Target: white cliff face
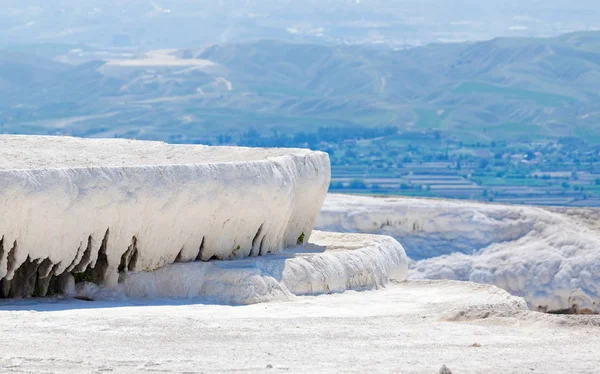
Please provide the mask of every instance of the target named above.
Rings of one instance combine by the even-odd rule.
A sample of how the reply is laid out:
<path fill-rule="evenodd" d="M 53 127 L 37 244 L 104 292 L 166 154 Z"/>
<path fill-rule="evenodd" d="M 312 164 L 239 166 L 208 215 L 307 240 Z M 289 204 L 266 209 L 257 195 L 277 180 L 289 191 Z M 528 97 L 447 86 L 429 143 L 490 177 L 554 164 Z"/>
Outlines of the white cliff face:
<path fill-rule="evenodd" d="M 152 270 L 173 262 L 257 256 L 295 245 L 302 234 L 308 240 L 327 191 L 330 177 L 329 159 L 325 153 L 294 149 L 260 149 L 187 145 L 170 145 L 164 143 L 106 139 L 81 139 L 64 137 L 0 136 L 0 296 L 9 297 L 45 293 L 53 275 L 88 271 L 95 280 L 111 286 L 117 285 L 118 271 Z"/>
<path fill-rule="evenodd" d="M 495 285 L 526 299 L 533 310 L 560 310 L 574 307 L 600 312 L 600 211 L 592 209 L 543 208 L 479 203 L 475 202 L 406 198 L 381 198 L 340 195 L 328 195 L 317 225 L 318 229 L 376 233 L 390 235 L 400 242 L 413 260 L 408 279 L 439 279 L 464 280 Z"/>

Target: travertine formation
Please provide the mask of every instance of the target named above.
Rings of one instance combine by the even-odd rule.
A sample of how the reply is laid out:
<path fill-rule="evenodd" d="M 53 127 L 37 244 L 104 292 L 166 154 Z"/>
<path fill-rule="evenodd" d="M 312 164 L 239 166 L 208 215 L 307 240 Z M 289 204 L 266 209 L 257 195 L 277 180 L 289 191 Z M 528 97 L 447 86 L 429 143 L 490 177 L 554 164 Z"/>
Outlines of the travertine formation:
<path fill-rule="evenodd" d="M 92 280 L 110 287 L 117 285 L 120 273 L 132 270 L 154 270 L 168 263 L 256 256 L 297 244 L 299 239 L 308 240 L 327 191 L 330 178 L 329 158 L 325 153 L 296 149 L 261 149 L 188 145 L 170 145 L 165 143 L 110 139 L 83 139 L 64 137 L 0 136 L 0 297 L 42 296 L 77 280 Z"/>
<path fill-rule="evenodd" d="M 129 273 L 123 278 L 122 291 L 125 296 L 136 298 L 200 298 L 206 301 L 222 304 L 250 304 L 269 301 L 292 299 L 296 296 L 340 293 L 349 290 L 379 289 L 386 286 L 390 279 L 401 281 L 406 279 L 408 268 L 408 259 L 401 245 L 391 237 L 378 235 L 333 233 L 314 231 L 310 243 L 282 251 L 279 255 L 233 261 L 213 261 L 206 263 L 172 264 L 150 272 L 141 272 Z M 87 289 L 79 289 L 79 295 L 87 299 L 103 299 L 103 290 L 92 286 Z"/>
<path fill-rule="evenodd" d="M 495 285 L 524 298 L 534 310 L 557 312 L 600 313 L 600 210 L 579 208 L 547 208 L 481 203 L 466 201 L 396 197 L 381 198 L 343 195 L 328 195 L 316 227 L 324 230 L 372 233 L 390 235 L 400 242 L 412 260 L 408 279 L 445 279 L 470 281 Z"/>

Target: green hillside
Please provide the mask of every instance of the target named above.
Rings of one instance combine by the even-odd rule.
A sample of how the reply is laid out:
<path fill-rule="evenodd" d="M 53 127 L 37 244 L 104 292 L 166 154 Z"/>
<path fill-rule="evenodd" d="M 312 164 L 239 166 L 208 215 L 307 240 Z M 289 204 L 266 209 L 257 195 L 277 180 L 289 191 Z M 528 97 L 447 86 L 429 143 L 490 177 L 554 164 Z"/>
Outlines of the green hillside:
<path fill-rule="evenodd" d="M 546 39 L 497 39 L 481 43 L 431 45 L 407 50 L 393 50 L 368 46 L 321 45 L 271 41 L 218 45 L 201 50 L 187 50 L 176 53 L 182 57 L 210 60 L 217 65 L 206 69 L 189 69 L 182 67 L 105 68 L 101 61 L 76 66 L 60 64 L 37 57 L 14 57 L 14 53 L 0 52 L 0 87 L 6 94 L 0 100 L 0 118 L 4 131 L 17 132 L 56 133 L 96 135 L 125 135 L 168 140 L 171 135 L 181 140 L 214 141 L 222 132 L 239 139 L 250 127 L 265 135 L 277 130 L 288 133 L 313 132 L 323 126 L 397 127 L 400 131 L 439 130 L 456 140 L 486 142 L 497 140 L 517 141 L 529 138 L 558 139 L 593 132 L 600 114 L 598 95 L 600 91 L 600 32 L 587 32 Z M 101 115 L 113 112 L 111 123 L 100 123 L 93 119 L 76 122 L 76 126 L 57 128 L 48 119 Z M 586 142 L 597 143 L 597 137 L 584 137 Z"/>

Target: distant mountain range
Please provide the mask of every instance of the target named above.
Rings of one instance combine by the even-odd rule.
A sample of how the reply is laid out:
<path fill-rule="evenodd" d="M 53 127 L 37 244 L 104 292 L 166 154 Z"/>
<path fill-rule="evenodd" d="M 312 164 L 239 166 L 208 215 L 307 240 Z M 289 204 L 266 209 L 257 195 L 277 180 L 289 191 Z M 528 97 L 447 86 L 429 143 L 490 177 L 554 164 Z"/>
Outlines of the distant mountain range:
<path fill-rule="evenodd" d="M 263 133 L 278 131 L 290 134 L 315 131 L 322 126 L 396 127 L 401 131 L 438 130 L 459 141 L 471 142 L 552 140 L 575 137 L 592 144 L 600 144 L 600 32 L 581 32 L 550 38 L 501 38 L 483 42 L 429 45 L 405 50 L 373 45 L 345 45 L 267 40 L 255 42 L 223 44 L 197 49 L 109 54 L 82 46 L 0 50 L 0 133 L 68 134 L 84 136 L 119 136 L 189 142 L 212 141 L 224 133 L 232 137 L 231 143 L 250 129 Z M 76 65 L 58 62 L 68 60 L 65 55 L 82 63 Z"/>

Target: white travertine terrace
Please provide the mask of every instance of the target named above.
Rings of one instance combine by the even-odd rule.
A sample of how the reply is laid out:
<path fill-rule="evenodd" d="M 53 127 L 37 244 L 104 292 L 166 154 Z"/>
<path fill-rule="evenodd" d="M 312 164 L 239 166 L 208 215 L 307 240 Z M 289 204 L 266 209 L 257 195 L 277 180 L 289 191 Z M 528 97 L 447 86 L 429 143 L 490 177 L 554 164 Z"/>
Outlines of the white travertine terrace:
<path fill-rule="evenodd" d="M 140 271 L 123 274 L 119 290 L 107 290 L 91 283 L 82 284 L 71 291 L 75 296 L 88 300 L 120 300 L 148 298 L 168 298 L 199 299 L 204 302 L 235 305 L 274 301 L 292 300 L 296 296 L 342 293 L 347 290 L 363 290 L 384 288 L 390 280 L 405 281 L 408 270 L 408 259 L 402 246 L 391 237 L 378 235 L 337 233 L 313 231 L 310 242 L 303 245 L 286 249 L 277 254 L 233 261 L 218 261 L 170 264 L 150 272 Z"/>
<path fill-rule="evenodd" d="M 398 197 L 381 198 L 332 194 L 327 197 L 316 227 L 323 230 L 372 233 L 389 235 L 398 240 L 412 259 L 408 279 L 448 279 L 493 284 L 525 299 L 532 309 L 543 311 L 586 310 L 598 313 L 600 309 L 600 211 L 596 209 L 576 208 L 550 208 L 480 203 L 468 201 Z"/>
<path fill-rule="evenodd" d="M 117 284 L 119 271 L 156 269 L 168 263 L 256 256 L 295 245 L 302 234 L 308 240 L 327 191 L 330 178 L 330 164 L 326 153 L 297 149 L 264 149 L 170 144 L 129 140 L 28 136 L 0 136 L 0 297 L 14 297 L 46 294 L 51 281 L 63 282 L 59 274 L 81 273 L 110 287 Z"/>

